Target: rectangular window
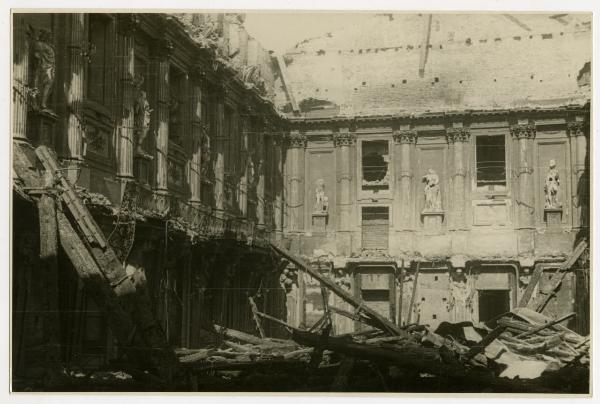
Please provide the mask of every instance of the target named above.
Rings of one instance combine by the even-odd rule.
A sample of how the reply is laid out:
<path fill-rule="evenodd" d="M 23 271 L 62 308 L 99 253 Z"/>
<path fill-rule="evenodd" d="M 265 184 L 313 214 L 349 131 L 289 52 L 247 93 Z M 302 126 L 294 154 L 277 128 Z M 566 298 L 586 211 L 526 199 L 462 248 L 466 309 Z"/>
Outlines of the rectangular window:
<path fill-rule="evenodd" d="M 108 92 L 106 88 L 107 84 L 107 62 L 108 54 L 107 45 L 108 47 L 109 20 L 107 17 L 97 14 L 90 14 L 89 19 L 88 44 L 85 44 L 84 52 L 88 52 L 89 60 L 87 74 L 88 74 L 87 83 L 87 94 L 88 98 L 103 105 L 107 104 Z"/>
<path fill-rule="evenodd" d="M 169 120 L 169 140 L 175 144 L 183 147 L 184 131 L 184 127 L 183 123 L 184 117 L 184 111 L 187 99 L 186 98 L 185 74 L 182 72 L 171 66 L 169 76 L 170 81 Z"/>
<path fill-rule="evenodd" d="M 480 190 L 501 191 L 506 189 L 506 148 L 504 135 L 496 135 L 492 136 L 476 136 L 476 174 L 477 188 Z"/>
<path fill-rule="evenodd" d="M 478 290 L 479 322 L 485 322 L 499 315 L 510 311 L 510 290 Z"/>
<path fill-rule="evenodd" d="M 389 189 L 389 154 L 388 141 L 384 140 L 378 140 L 374 141 L 362 141 L 362 190 L 376 191 Z"/>
<path fill-rule="evenodd" d="M 362 207 L 362 248 L 365 250 L 388 250 L 389 221 L 389 211 L 388 207 Z"/>

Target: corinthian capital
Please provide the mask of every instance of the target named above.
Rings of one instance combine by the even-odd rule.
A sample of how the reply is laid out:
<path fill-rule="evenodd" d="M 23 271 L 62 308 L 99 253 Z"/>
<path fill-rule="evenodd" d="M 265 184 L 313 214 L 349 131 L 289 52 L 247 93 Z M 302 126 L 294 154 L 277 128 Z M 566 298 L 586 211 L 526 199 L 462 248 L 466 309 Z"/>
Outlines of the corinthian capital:
<path fill-rule="evenodd" d="M 470 129 L 463 127 L 452 127 L 446 129 L 446 135 L 448 143 L 463 142 L 467 142 L 470 137 Z"/>
<path fill-rule="evenodd" d="M 510 127 L 510 131 L 511 135 L 519 139 L 524 138 L 534 138 L 536 134 L 536 129 L 535 125 L 531 124 L 517 124 L 519 125 L 514 125 Z"/>
<path fill-rule="evenodd" d="M 356 140 L 356 136 L 354 133 L 350 132 L 337 132 L 339 133 L 334 133 L 333 137 L 334 145 L 335 147 L 346 146 L 351 146 L 355 144 Z"/>
<path fill-rule="evenodd" d="M 415 144 L 418 136 L 418 132 L 414 129 L 404 129 L 406 130 L 401 130 L 394 132 L 393 137 L 395 143 L 400 144 Z"/>
<path fill-rule="evenodd" d="M 303 133 L 297 132 L 293 132 L 287 135 L 287 139 L 288 147 L 291 148 L 305 148 L 307 143 L 307 138 L 305 134 Z"/>
<path fill-rule="evenodd" d="M 585 133 L 585 123 L 583 122 L 568 122 L 567 125 L 567 132 L 568 136 L 574 137 L 579 136 L 583 136 Z"/>

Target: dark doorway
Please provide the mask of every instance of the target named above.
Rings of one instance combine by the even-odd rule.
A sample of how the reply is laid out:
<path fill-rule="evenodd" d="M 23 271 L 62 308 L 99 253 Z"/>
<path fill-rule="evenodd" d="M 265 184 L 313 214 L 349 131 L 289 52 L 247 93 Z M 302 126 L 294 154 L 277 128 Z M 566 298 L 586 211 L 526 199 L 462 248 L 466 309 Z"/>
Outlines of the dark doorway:
<path fill-rule="evenodd" d="M 485 322 L 500 314 L 508 312 L 510 309 L 510 290 L 478 290 L 479 302 L 479 322 Z"/>

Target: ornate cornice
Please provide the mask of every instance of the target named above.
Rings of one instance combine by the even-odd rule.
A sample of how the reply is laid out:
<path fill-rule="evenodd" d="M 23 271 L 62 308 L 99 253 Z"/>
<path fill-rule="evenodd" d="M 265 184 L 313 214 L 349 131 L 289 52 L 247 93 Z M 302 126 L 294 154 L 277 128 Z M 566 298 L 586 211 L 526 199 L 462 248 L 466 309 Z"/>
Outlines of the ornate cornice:
<path fill-rule="evenodd" d="M 140 19 L 138 15 L 138 14 L 128 13 L 124 14 L 118 14 L 118 24 L 119 30 L 122 34 L 130 36 L 134 34 L 138 30 L 140 26 Z"/>
<path fill-rule="evenodd" d="M 174 49 L 174 45 L 171 40 L 163 36 L 162 36 L 152 41 L 152 51 L 155 57 L 160 58 L 158 59 L 164 60 L 168 59 L 172 54 Z"/>
<path fill-rule="evenodd" d="M 354 145 L 356 141 L 356 137 L 355 133 L 351 132 L 339 132 L 333 134 L 333 138 L 334 146 L 337 147 L 346 146 L 350 146 Z"/>
<path fill-rule="evenodd" d="M 452 127 L 446 129 L 446 135 L 448 143 L 465 142 L 469 141 L 470 137 L 470 129 L 463 127 Z"/>
<path fill-rule="evenodd" d="M 531 139 L 535 138 L 536 134 L 536 129 L 535 125 L 531 124 L 518 124 L 510 127 L 510 132 L 512 136 L 518 139 L 524 138 Z"/>
<path fill-rule="evenodd" d="M 418 132 L 414 129 L 407 129 L 403 130 L 394 131 L 393 136 L 394 142 L 398 144 L 415 144 L 418 136 Z"/>
<path fill-rule="evenodd" d="M 287 135 L 287 139 L 288 147 L 291 148 L 305 148 L 307 144 L 307 139 L 306 134 L 298 132 L 294 132 L 296 133 L 291 133 Z"/>
<path fill-rule="evenodd" d="M 585 135 L 586 130 L 586 126 L 585 122 L 577 121 L 579 122 L 568 122 L 567 125 L 567 135 L 572 137 L 583 136 Z"/>

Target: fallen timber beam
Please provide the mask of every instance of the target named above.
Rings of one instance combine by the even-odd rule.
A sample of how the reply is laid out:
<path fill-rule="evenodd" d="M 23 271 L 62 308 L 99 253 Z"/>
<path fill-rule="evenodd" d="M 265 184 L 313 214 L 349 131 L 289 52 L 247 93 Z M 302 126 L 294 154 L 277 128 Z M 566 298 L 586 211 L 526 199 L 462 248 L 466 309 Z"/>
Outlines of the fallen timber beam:
<path fill-rule="evenodd" d="M 339 286 L 332 280 L 324 276 L 312 268 L 310 264 L 306 262 L 301 258 L 290 252 L 284 248 L 271 243 L 271 248 L 278 254 L 282 256 L 315 279 L 345 301 L 354 307 L 359 312 L 370 318 L 378 326 L 375 326 L 392 335 L 401 335 L 406 332 L 400 329 L 393 323 L 379 314 L 369 307 L 365 305 L 363 301 L 347 292 Z"/>
<path fill-rule="evenodd" d="M 61 245 L 69 257 L 78 274 L 97 303 L 107 314 L 110 326 L 120 344 L 124 346 L 131 359 L 145 366 L 152 366 L 165 380 L 169 381 L 178 367 L 178 361 L 151 309 L 150 297 L 145 284 L 145 278 L 136 273 L 133 277 L 128 276 L 123 265 L 106 239 L 101 229 L 76 192 L 69 180 L 63 175 L 54 155 L 46 146 L 39 146 L 34 153 L 44 168 L 45 187 L 53 189 L 63 204 L 58 204 L 56 214 Z"/>
<path fill-rule="evenodd" d="M 538 332 L 546 329 L 552 326 L 567 320 L 571 318 L 576 316 L 576 312 L 572 312 L 548 323 L 540 326 L 528 331 L 526 331 L 516 336 L 516 338 L 521 338 L 534 334 Z"/>
<path fill-rule="evenodd" d="M 550 280 L 551 284 L 548 294 L 540 294 L 533 301 L 529 302 L 525 306 L 541 313 L 552 296 L 553 297 L 556 290 L 561 284 L 565 277 L 568 271 L 575 263 L 588 246 L 587 240 L 582 240 L 575 248 L 572 253 L 563 264 L 559 267 L 557 271 Z M 519 306 L 524 307 L 521 303 Z"/>
<path fill-rule="evenodd" d="M 469 349 L 469 350 L 465 355 L 467 359 L 471 359 L 476 355 L 481 352 L 490 344 L 495 340 L 505 331 L 506 327 L 501 325 L 494 329 L 489 333 L 480 341 L 475 345 Z"/>
<path fill-rule="evenodd" d="M 462 367 L 452 366 L 443 362 L 438 349 L 425 347 L 411 346 L 410 349 L 393 349 L 385 348 L 353 342 L 345 338 L 325 336 L 307 332 L 294 330 L 292 334 L 293 340 L 302 345 L 315 347 L 317 349 L 334 351 L 345 355 L 349 357 L 368 360 L 375 362 L 400 366 L 413 369 L 415 371 L 421 371 L 437 375 L 443 375 L 451 373 L 455 374 L 463 369 Z"/>

